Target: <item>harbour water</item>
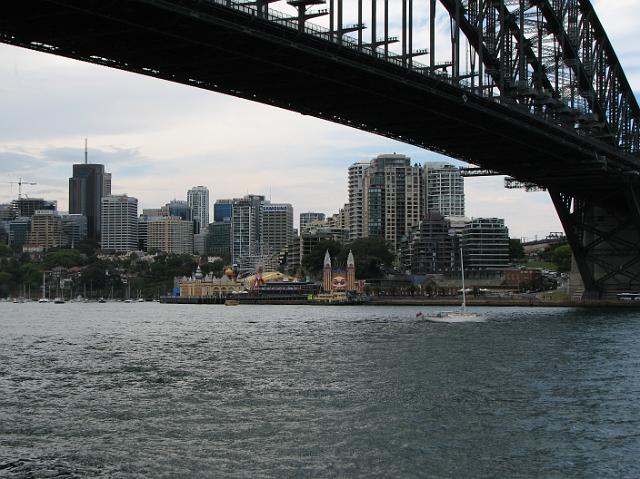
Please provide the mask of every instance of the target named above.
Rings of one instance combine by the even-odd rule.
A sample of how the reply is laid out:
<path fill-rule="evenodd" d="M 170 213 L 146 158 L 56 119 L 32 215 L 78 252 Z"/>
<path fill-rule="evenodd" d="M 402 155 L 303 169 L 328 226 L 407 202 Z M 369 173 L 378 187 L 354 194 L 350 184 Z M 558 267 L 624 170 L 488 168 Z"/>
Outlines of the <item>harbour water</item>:
<path fill-rule="evenodd" d="M 511 477 L 640 478 L 640 311 L 514 308 L 483 309 L 487 323 L 435 324 L 416 319 L 417 307 L 186 306 L 151 303 L 0 304 L 0 477 L 18 478 L 239 477 L 363 477 Z"/>

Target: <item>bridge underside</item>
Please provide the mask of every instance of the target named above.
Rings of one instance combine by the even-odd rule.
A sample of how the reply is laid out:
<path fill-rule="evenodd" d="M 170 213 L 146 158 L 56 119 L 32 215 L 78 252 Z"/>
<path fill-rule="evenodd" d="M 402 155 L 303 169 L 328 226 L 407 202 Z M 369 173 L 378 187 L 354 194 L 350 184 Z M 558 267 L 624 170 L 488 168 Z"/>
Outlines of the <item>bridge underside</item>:
<path fill-rule="evenodd" d="M 640 181 L 627 173 L 637 167 L 637 160 L 607 144 L 572 132 L 534 116 L 519 106 L 470 94 L 451 84 L 363 53 L 224 6 L 196 0 L 23 0 L 4 3 L 0 8 L 0 38 L 2 42 L 186 84 L 310 115 L 402 141 L 549 188 L 567 233 L 582 264 L 581 272 L 590 295 L 637 284 L 635 252 L 632 247 L 621 260 L 613 260 L 630 244 L 638 245 L 638 229 L 626 231 L 623 226 L 638 212 L 630 213 L 627 191 Z M 568 197 L 583 206 L 576 212 L 566 206 Z M 613 274 L 621 266 L 625 274 Z"/>

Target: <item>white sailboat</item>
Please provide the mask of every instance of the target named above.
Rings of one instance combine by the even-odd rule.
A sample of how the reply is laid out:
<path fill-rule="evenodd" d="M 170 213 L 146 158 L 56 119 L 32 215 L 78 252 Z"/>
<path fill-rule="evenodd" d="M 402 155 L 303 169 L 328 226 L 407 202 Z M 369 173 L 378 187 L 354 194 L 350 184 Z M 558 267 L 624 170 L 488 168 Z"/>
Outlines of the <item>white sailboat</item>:
<path fill-rule="evenodd" d="M 484 315 L 474 312 L 466 310 L 466 293 L 464 275 L 464 265 L 462 248 L 460 248 L 461 273 L 462 283 L 462 304 L 460 309 L 456 311 L 444 311 L 436 313 L 432 315 L 424 315 L 420 312 L 417 316 L 421 316 L 426 320 L 432 322 L 451 323 L 474 322 L 484 322 L 485 320 Z"/>
<path fill-rule="evenodd" d="M 49 300 L 46 296 L 46 285 L 45 272 L 43 272 L 42 283 L 42 297 L 37 301 L 40 303 L 47 303 L 50 301 Z"/>

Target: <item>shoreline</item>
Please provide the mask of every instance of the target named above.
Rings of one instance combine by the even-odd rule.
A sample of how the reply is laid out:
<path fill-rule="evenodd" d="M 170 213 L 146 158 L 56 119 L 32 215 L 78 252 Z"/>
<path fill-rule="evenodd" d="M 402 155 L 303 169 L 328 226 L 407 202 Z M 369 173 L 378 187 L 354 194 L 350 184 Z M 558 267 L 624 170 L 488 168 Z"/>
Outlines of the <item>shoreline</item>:
<path fill-rule="evenodd" d="M 243 298 L 232 298 L 238 300 L 240 305 L 298 305 L 321 306 L 422 306 L 438 306 L 457 307 L 461 304 L 459 299 L 442 299 L 373 297 L 369 302 L 346 302 L 324 303 L 310 301 L 305 298 L 283 298 L 245 297 Z M 578 301 L 564 300 L 545 300 L 532 298 L 530 299 L 475 299 L 467 300 L 467 306 L 504 307 L 552 307 L 565 308 L 569 307 L 582 308 L 609 308 L 640 309 L 640 301 L 600 300 L 582 300 Z M 163 304 L 191 304 L 195 305 L 214 304 L 224 305 L 224 298 L 196 298 L 164 297 L 159 300 Z"/>

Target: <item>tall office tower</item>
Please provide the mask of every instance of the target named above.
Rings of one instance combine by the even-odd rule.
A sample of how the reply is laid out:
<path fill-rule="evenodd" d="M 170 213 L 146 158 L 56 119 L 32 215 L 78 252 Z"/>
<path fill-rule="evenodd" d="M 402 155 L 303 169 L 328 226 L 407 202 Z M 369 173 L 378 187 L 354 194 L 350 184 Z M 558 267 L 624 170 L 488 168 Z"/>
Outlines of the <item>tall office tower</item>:
<path fill-rule="evenodd" d="M 384 154 L 377 157 L 371 161 L 370 166 L 365 172 L 363 183 L 363 232 L 365 236 L 383 236 L 396 252 L 403 236 L 409 232 L 412 227 L 418 226 L 424 214 L 423 179 L 423 171 L 420 165 L 411 166 L 409 157 L 397 154 Z"/>
<path fill-rule="evenodd" d="M 273 204 L 269 202 L 264 202 L 261 209 L 261 221 L 260 225 L 261 241 L 261 252 L 263 255 L 270 254 L 277 254 L 284 250 L 291 241 L 294 233 L 293 224 L 293 208 L 291 204 Z"/>
<path fill-rule="evenodd" d="M 458 168 L 448 163 L 440 162 L 425 162 L 424 167 L 426 212 L 437 212 L 445 217 L 456 216 L 463 217 L 465 213 L 464 177 L 462 177 Z"/>
<path fill-rule="evenodd" d="M 138 246 L 138 221 L 137 217 L 138 203 L 138 199 L 124 195 L 113 195 L 111 196 L 103 197 L 101 201 L 101 248 L 106 251 L 123 252 L 137 250 Z"/>
<path fill-rule="evenodd" d="M 509 233 L 503 219 L 493 218 L 475 218 L 466 224 L 461 238 L 464 260 L 464 266 L 465 270 L 499 270 L 507 267 L 509 262 Z"/>
<path fill-rule="evenodd" d="M 177 254 L 193 254 L 193 225 L 191 221 L 182 220 L 179 216 L 169 216 L 150 220 L 147 224 L 147 233 L 148 241 L 147 246 L 148 250 L 156 250 L 168 253 Z"/>
<path fill-rule="evenodd" d="M 193 212 L 187 201 L 174 199 L 161 208 L 162 212 L 161 216 L 177 216 L 186 221 L 193 221 Z"/>
<path fill-rule="evenodd" d="M 306 212 L 304 213 L 300 213 L 300 223 L 299 227 L 301 232 L 309 223 L 316 222 L 320 222 L 325 220 L 325 214 L 316 212 Z"/>
<path fill-rule="evenodd" d="M 243 198 L 234 200 L 232 208 L 232 262 L 237 263 L 242 259 L 249 256 L 256 256 L 260 254 L 260 223 L 261 207 L 266 197 L 259 195 L 248 195 Z"/>
<path fill-rule="evenodd" d="M 207 187 L 203 186 L 196 186 L 188 190 L 187 195 L 187 202 L 189 207 L 191 208 L 195 225 L 195 233 L 197 234 L 204 228 L 206 228 L 209 223 L 209 191 Z"/>
<path fill-rule="evenodd" d="M 370 162 L 357 162 L 349 167 L 348 172 L 349 226 L 350 233 L 348 238 L 352 240 L 364 237 L 365 233 L 363 227 L 363 183 L 365 173 L 370 166 Z"/>
<path fill-rule="evenodd" d="M 103 196 L 110 196 L 112 193 L 112 174 L 110 173 L 105 172 L 104 175 L 103 192 Z"/>
<path fill-rule="evenodd" d="M 85 216 L 80 214 L 61 214 L 62 225 L 63 243 L 71 247 L 75 247 L 78 243 L 87 239 L 87 220 Z"/>
<path fill-rule="evenodd" d="M 62 238 L 62 223 L 61 218 L 57 211 L 47 210 L 37 210 L 31 218 L 31 229 L 28 241 L 28 246 L 45 249 L 60 247 L 63 243 Z"/>
<path fill-rule="evenodd" d="M 100 164 L 73 164 L 73 176 L 69 180 L 69 214 L 81 214 L 87 217 L 88 238 L 92 240 L 99 241 L 101 237 L 100 233 L 101 223 L 101 200 L 104 195 L 104 165 Z"/>
<path fill-rule="evenodd" d="M 30 217 L 34 215 L 36 211 L 48 210 L 53 211 L 57 211 L 57 202 L 45 200 L 41 198 L 33 198 L 21 197 L 11 202 L 12 207 L 17 217 Z"/>
<path fill-rule="evenodd" d="M 218 199 L 214 204 L 214 223 L 231 223 L 232 217 L 233 205 L 234 199 Z"/>
<path fill-rule="evenodd" d="M 225 262 L 231 261 L 231 243 L 232 239 L 231 222 L 215 222 L 210 224 L 207 230 L 206 244 L 205 245 L 206 254 L 212 256 L 221 258 Z"/>

